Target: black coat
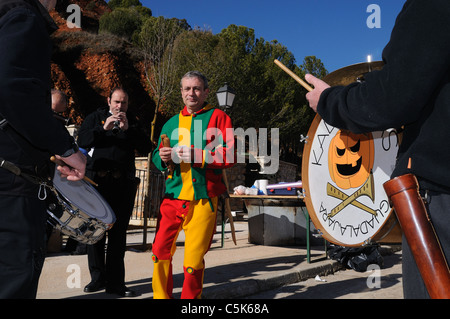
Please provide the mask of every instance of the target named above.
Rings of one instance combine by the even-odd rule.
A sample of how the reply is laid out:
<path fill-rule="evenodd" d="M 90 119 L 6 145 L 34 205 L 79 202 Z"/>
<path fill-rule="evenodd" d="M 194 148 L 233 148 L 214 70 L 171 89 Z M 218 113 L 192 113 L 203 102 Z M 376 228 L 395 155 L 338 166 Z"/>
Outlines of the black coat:
<path fill-rule="evenodd" d="M 67 131 L 53 116 L 51 109 L 51 86 L 50 61 L 52 52 L 49 33 L 58 29 L 44 7 L 36 0 L 13 0 L 11 1 L 2 1 L 0 5 L 0 113 L 16 131 L 26 139 L 34 147 L 43 151 L 42 156 L 48 160 L 49 155 L 62 154 L 72 147 L 73 140 Z M 32 170 L 38 160 L 23 151 L 21 147 L 17 146 L 5 132 L 0 130 L 0 157 L 16 164 L 23 168 Z M 21 177 L 17 177 L 5 169 L 0 169 L 0 194 L 24 194 L 36 197 L 36 186 Z"/>
<path fill-rule="evenodd" d="M 100 108 L 88 115 L 83 122 L 78 134 L 77 142 L 80 147 L 89 150 L 93 150 L 92 157 L 88 157 L 87 170 L 90 177 L 94 178 L 95 172 L 118 169 L 124 172 L 130 178 L 134 178 L 135 174 L 135 150 L 144 156 L 151 152 L 152 145 L 149 138 L 138 125 L 137 119 L 127 112 L 127 117 L 129 126 L 128 130 L 114 134 L 112 130 L 104 131 L 103 126 L 107 118 L 112 115 L 109 112 L 109 108 Z"/>
<path fill-rule="evenodd" d="M 392 176 L 397 176 L 409 173 L 415 174 L 424 188 L 450 193 L 450 34 L 450 0 L 407 0 L 395 23 L 390 40 L 383 52 L 383 58 L 385 65 L 382 70 L 371 72 L 365 75 L 365 82 L 352 84 L 345 87 L 335 87 L 325 90 L 320 98 L 317 111 L 324 121 L 338 128 L 347 129 L 356 133 L 363 133 L 404 126 L 403 140 L 399 150 L 398 162 Z M 411 169 L 407 168 L 410 159 Z"/>

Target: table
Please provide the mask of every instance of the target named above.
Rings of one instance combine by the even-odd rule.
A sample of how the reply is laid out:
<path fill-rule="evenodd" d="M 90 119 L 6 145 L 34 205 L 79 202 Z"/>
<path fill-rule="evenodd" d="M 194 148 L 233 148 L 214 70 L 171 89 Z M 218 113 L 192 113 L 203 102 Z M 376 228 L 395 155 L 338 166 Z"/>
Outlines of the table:
<path fill-rule="evenodd" d="M 288 195 L 233 195 L 229 198 L 238 198 L 243 200 L 246 206 L 248 212 L 249 240 L 252 243 L 273 246 L 281 246 L 301 244 L 306 243 L 307 251 L 307 260 L 310 264 L 311 231 L 315 229 L 312 224 L 302 196 Z"/>

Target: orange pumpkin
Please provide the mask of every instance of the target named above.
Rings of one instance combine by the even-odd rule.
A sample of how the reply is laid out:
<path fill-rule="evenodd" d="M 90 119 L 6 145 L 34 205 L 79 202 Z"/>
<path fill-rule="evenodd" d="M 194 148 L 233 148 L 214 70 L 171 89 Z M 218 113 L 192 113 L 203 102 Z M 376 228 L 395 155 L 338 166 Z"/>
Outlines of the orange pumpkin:
<path fill-rule="evenodd" d="M 374 159 L 374 145 L 371 133 L 365 134 L 355 134 L 345 130 L 339 130 L 330 143 L 328 155 L 328 163 L 330 176 L 339 188 L 343 189 L 356 188 L 362 186 L 367 179 L 373 167 Z"/>

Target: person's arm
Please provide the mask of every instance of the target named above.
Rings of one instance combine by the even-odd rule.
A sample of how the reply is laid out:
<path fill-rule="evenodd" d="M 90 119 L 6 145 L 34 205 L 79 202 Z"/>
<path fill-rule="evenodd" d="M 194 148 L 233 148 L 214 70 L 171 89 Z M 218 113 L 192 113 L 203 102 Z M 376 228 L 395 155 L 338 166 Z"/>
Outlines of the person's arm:
<path fill-rule="evenodd" d="M 8 11 L 0 20 L 0 112 L 10 125 L 33 145 L 39 149 L 46 150 L 53 154 L 63 154 L 72 147 L 72 138 L 64 127 L 54 118 L 51 110 L 50 89 L 50 61 L 51 51 L 46 27 L 41 17 L 34 11 L 29 8 L 21 7 Z"/>
<path fill-rule="evenodd" d="M 58 165 L 57 168 L 64 176 L 73 181 L 80 180 L 84 177 L 85 171 L 86 159 L 75 147 L 73 139 L 65 128 L 54 118 L 51 108 L 50 81 L 50 64 L 51 48 L 45 22 L 37 12 L 27 7 L 18 7 L 7 12 L 0 20 L 0 81 L 0 113 L 16 131 L 36 147 L 58 157 L 70 167 Z"/>
<path fill-rule="evenodd" d="M 193 149 L 193 167 L 200 167 L 208 169 L 223 169 L 228 168 L 234 165 L 236 161 L 234 131 L 230 117 L 220 110 L 216 109 L 210 120 L 206 134 L 206 139 L 208 143 L 205 149 Z"/>

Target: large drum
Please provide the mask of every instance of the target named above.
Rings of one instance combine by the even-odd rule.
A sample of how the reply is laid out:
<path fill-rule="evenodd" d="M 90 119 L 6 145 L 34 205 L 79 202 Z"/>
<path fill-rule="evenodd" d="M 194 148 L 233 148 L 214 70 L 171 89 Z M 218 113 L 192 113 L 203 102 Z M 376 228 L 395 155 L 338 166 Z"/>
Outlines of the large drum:
<path fill-rule="evenodd" d="M 305 204 L 315 227 L 322 235 L 328 241 L 341 246 L 360 246 L 372 243 L 401 243 L 401 231 L 382 184 L 389 180 L 394 167 L 399 144 L 399 134 L 393 129 L 365 134 L 354 134 L 348 131 L 338 129 L 327 124 L 317 114 L 308 132 L 302 160 L 302 179 Z M 330 81 L 324 80 L 331 85 L 345 85 L 347 80 L 339 82 L 335 74 L 330 73 Z M 363 69 L 367 63 L 350 67 L 351 71 L 358 74 L 354 69 Z M 338 73 L 346 73 L 339 69 Z"/>
<path fill-rule="evenodd" d="M 53 186 L 49 187 L 49 192 L 46 199 L 47 204 L 48 222 L 53 226 L 64 234 L 82 243 L 91 244 L 98 242 L 113 225 L 116 219 L 113 211 L 109 205 L 92 185 L 83 180 L 74 182 L 61 177 L 59 171 L 55 170 L 53 181 Z"/>

